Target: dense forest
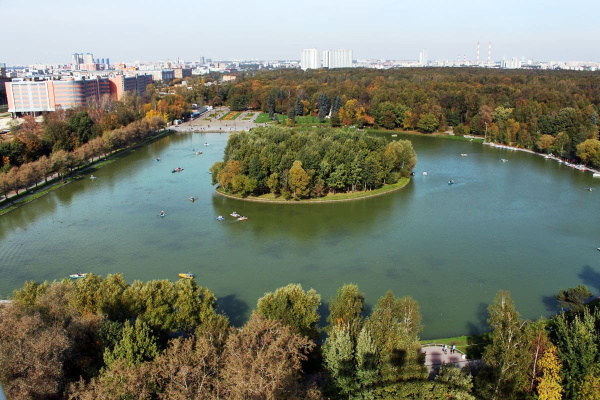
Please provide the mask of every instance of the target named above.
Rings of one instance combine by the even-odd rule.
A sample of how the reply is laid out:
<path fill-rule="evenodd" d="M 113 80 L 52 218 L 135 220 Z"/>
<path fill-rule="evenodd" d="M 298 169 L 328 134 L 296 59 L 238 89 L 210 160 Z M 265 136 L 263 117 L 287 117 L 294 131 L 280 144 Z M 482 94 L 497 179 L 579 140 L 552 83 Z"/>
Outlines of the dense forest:
<path fill-rule="evenodd" d="M 444 365 L 434 380 L 429 380 L 420 349 L 419 335 L 422 328 L 418 302 L 409 297 L 396 297 L 389 291 L 372 307 L 366 306 L 364 294 L 353 284 L 344 285 L 329 302 L 327 315 L 320 314 L 322 300 L 318 293 L 293 284 L 265 294 L 258 302 L 248 321 L 241 327 L 231 327 L 227 316 L 219 311 L 217 299 L 211 291 L 188 279 L 126 283 L 120 274 L 103 277 L 90 274 L 81 279 L 39 283 L 29 282 L 14 292 L 12 304 L 0 305 L 0 379 L 9 399 L 281 399 L 537 399 L 600 399 L 600 312 L 584 302 L 592 296 L 584 285 L 560 291 L 556 298 L 565 311 L 548 320 L 526 321 L 519 316 L 508 293 L 500 291 L 488 308 L 490 333 L 477 337 L 478 347 L 483 346 L 483 367 L 474 371 Z M 327 323 L 322 329 L 318 322 L 326 317 Z"/>
<path fill-rule="evenodd" d="M 331 192 L 342 191 L 373 190 L 387 183 L 397 183 L 400 177 L 408 177 L 416 164 L 416 156 L 410 141 L 404 140 L 388 142 L 382 138 L 355 132 L 329 129 L 311 130 L 306 132 L 277 127 L 256 128 L 249 132 L 234 133 L 229 137 L 224 156 L 224 161 L 215 163 L 211 169 L 214 184 L 218 183 L 220 188 L 229 193 L 245 195 L 258 195 L 270 192 L 287 199 L 296 198 L 322 197 Z"/>
<path fill-rule="evenodd" d="M 216 104 L 226 103 L 233 109 L 259 109 L 266 113 L 287 115 L 291 124 L 296 116 L 314 115 L 329 121 L 332 126 L 376 127 L 390 129 L 416 130 L 427 133 L 451 129 L 458 135 L 481 135 L 492 141 L 555 154 L 567 158 L 579 158 L 600 168 L 600 144 L 598 140 L 598 111 L 600 104 L 600 72 L 502 70 L 471 68 L 404 68 L 381 71 L 370 69 L 308 70 L 278 70 L 241 75 L 235 82 L 213 87 L 211 93 L 204 92 L 206 101 Z M 578 154 L 578 146 L 588 139 L 593 155 L 583 150 Z"/>

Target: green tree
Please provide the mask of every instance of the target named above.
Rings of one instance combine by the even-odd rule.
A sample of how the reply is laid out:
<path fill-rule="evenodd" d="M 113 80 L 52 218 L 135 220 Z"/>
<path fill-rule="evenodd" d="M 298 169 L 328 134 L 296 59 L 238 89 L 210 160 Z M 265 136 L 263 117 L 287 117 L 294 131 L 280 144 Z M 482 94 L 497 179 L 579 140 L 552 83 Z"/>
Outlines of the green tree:
<path fill-rule="evenodd" d="M 158 349 L 156 339 L 152 334 L 148 325 L 141 320 L 137 319 L 133 325 L 126 321 L 121 334 L 122 334 L 121 340 L 111 349 L 106 349 L 103 356 L 105 364 L 109 366 L 119 359 L 124 360 L 127 365 L 138 365 L 145 361 L 150 361 L 154 359 L 158 353 Z"/>
<path fill-rule="evenodd" d="M 437 129 L 439 125 L 439 121 L 435 114 L 429 112 L 422 115 L 418 121 L 416 127 L 420 130 L 424 132 L 429 133 L 433 132 Z"/>
<path fill-rule="evenodd" d="M 299 284 L 291 284 L 272 292 L 266 293 L 262 298 L 258 300 L 257 311 L 262 317 L 281 321 L 284 325 L 288 326 L 295 332 L 313 339 L 319 338 L 319 331 L 317 325 L 320 318 L 318 312 L 318 308 L 321 302 L 320 296 L 312 289 L 305 292 Z"/>
<path fill-rule="evenodd" d="M 581 159 L 583 163 L 588 163 L 596 167 L 600 167 L 600 141 L 596 139 L 589 139 L 577 145 L 577 150 L 576 155 Z"/>
<path fill-rule="evenodd" d="M 568 399 L 577 399 L 582 386 L 587 376 L 591 376 L 594 367 L 598 361 L 599 355 L 596 326 L 600 318 L 600 312 L 596 310 L 592 313 L 585 307 L 582 313 L 573 315 L 562 313 L 553 318 L 551 326 L 552 339 L 557 348 L 557 352 L 561 363 L 561 374 L 563 381 L 564 397 Z"/>
<path fill-rule="evenodd" d="M 561 289 L 556 297 L 560 307 L 565 310 L 571 310 L 575 312 L 579 312 L 583 310 L 585 302 L 591 299 L 593 295 L 585 285 L 579 285 L 573 288 L 569 288 L 565 290 Z"/>
<path fill-rule="evenodd" d="M 80 143 L 86 143 L 100 134 L 100 130 L 96 128 L 94 122 L 87 112 L 81 111 L 71 116 L 68 121 L 68 125 L 71 131 L 75 133 Z"/>
<path fill-rule="evenodd" d="M 484 398 L 492 400 L 497 399 L 515 399 L 525 385 L 524 379 L 526 375 L 525 370 L 529 361 L 524 351 L 525 343 L 522 332 L 523 322 L 515 308 L 509 293 L 504 291 L 498 291 L 493 303 L 488 308 L 488 323 L 492 329 L 491 342 L 486 348 L 482 358 L 485 364 L 476 381 L 480 395 Z"/>
<path fill-rule="evenodd" d="M 353 284 L 347 284 L 338 289 L 336 296 L 330 300 L 329 307 L 330 312 L 327 319 L 328 323 L 327 332 L 332 331 L 334 327 L 345 327 L 348 331 L 353 343 L 356 344 L 358 336 L 364 322 L 362 315 L 365 310 L 365 298 L 364 294 L 360 292 L 357 285 Z"/>
<path fill-rule="evenodd" d="M 335 325 L 331 331 L 322 348 L 323 356 L 327 370 L 335 384 L 343 394 L 347 395 L 353 393 L 358 387 L 358 382 L 356 374 L 356 369 L 354 349 L 354 344 L 348 328 L 344 326 Z"/>

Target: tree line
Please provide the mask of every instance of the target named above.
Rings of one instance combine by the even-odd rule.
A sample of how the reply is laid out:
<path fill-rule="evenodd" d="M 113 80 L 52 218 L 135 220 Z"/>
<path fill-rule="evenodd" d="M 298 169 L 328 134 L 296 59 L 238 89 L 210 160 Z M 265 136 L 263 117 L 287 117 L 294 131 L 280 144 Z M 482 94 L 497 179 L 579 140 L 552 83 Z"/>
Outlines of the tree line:
<path fill-rule="evenodd" d="M 230 135 L 224 154 L 224 161 L 215 163 L 211 168 L 213 184 L 218 183 L 220 188 L 227 192 L 245 196 L 250 194 L 257 195 L 269 193 L 287 198 L 301 198 L 320 197 L 337 191 L 354 192 L 358 190 L 370 190 L 378 188 L 385 184 L 396 183 L 402 177 L 408 177 L 416 164 L 416 156 L 410 141 L 402 140 L 388 142 L 382 138 L 350 131 L 326 129 L 301 131 L 278 127 L 254 128 L 249 132 L 234 133 Z"/>
<path fill-rule="evenodd" d="M 600 104 L 600 76 L 597 72 L 564 71 L 499 70 L 475 68 L 406 68 L 385 70 L 357 69 L 331 70 L 284 70 L 257 72 L 239 75 L 237 81 L 219 85 L 212 85 L 219 101 L 229 105 L 233 109 L 258 109 L 273 116 L 277 114 L 287 115 L 290 122 L 297 116 L 312 115 L 328 121 L 334 126 L 375 127 L 389 129 L 416 130 L 427 133 L 452 129 L 456 135 L 483 135 L 490 141 L 556 154 L 566 158 L 579 158 L 577 146 L 589 139 L 598 149 L 598 111 Z M 594 166 L 600 167 L 600 152 L 595 152 Z M 581 158 L 585 163 L 593 160 Z"/>
<path fill-rule="evenodd" d="M 115 151 L 140 142 L 164 128 L 167 122 L 190 114 L 190 105 L 179 95 L 171 94 L 160 97 L 150 84 L 148 90 L 144 97 L 127 92 L 121 101 L 110 101 L 107 97 L 101 103 L 91 103 L 84 107 L 44 113 L 42 122 L 38 123 L 32 116 L 27 115 L 23 117 L 23 123 L 12 127 L 11 131 L 14 136 L 11 141 L 0 142 L 0 194 L 6 197 L 9 192 L 14 191 L 26 190 L 55 174 L 62 177 L 94 158 L 102 157 Z"/>
<path fill-rule="evenodd" d="M 422 328 L 418 302 L 409 297 L 396 297 L 389 291 L 367 312 L 364 295 L 354 283 L 342 286 L 330 300 L 326 327 L 319 328 L 321 296 L 313 290 L 303 290 L 300 285 L 292 284 L 265 294 L 258 302 L 248 321 L 240 328 L 231 327 L 227 317 L 219 311 L 215 295 L 192 280 L 136 282 L 128 285 L 119 273 L 102 278 L 91 274 L 82 279 L 39 283 L 29 282 L 14 292 L 13 303 L 0 307 L 0 380 L 9 398 L 64 399 L 130 398 L 145 399 L 424 399 L 597 399 L 600 394 L 600 312 L 583 304 L 592 294 L 583 286 L 561 291 L 557 297 L 562 307 L 569 309 L 548 320 L 526 321 L 521 319 L 508 293 L 501 290 L 488 308 L 490 331 L 483 355 L 484 366 L 474 378 L 471 371 L 444 365 L 435 379 L 429 380 L 420 349 L 419 335 Z"/>

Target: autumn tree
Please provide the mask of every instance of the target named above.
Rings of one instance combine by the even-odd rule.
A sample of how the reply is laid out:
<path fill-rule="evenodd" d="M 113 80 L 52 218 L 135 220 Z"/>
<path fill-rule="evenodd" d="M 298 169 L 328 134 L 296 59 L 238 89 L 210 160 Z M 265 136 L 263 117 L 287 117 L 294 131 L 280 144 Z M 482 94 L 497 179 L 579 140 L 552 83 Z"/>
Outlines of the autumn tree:
<path fill-rule="evenodd" d="M 231 399 L 286 399 L 296 397 L 300 391 L 298 380 L 301 375 L 302 362 L 307 359 L 307 354 L 314 348 L 314 343 L 306 337 L 293 332 L 292 328 L 274 320 L 264 318 L 255 312 L 248 322 L 242 329 L 230 336 L 224 351 L 222 376 L 224 385 L 224 397 Z"/>
<path fill-rule="evenodd" d="M 288 184 L 290 188 L 294 195 L 301 198 L 307 196 L 310 191 L 309 182 L 310 184 L 310 177 L 306 171 L 302 167 L 302 161 L 295 160 L 293 164 L 289 171 L 289 175 Z"/>

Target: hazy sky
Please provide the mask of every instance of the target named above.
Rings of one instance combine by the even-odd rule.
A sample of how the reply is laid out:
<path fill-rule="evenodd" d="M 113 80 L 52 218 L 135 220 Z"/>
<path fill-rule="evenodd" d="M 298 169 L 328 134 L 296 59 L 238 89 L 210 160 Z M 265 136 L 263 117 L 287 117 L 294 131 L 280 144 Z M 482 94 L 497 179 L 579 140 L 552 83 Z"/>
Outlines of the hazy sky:
<path fill-rule="evenodd" d="M 70 63 L 70 55 L 76 52 L 93 53 L 95 58 L 110 58 L 111 62 L 142 60 L 196 60 L 202 57 L 225 60 L 240 59 L 299 59 L 302 48 L 332 49 L 348 48 L 353 50 L 354 58 L 399 59 L 417 59 L 421 49 L 427 49 L 429 59 L 456 59 L 465 55 L 468 60 L 475 60 L 477 41 L 481 42 L 481 59 L 487 59 L 488 42 L 492 42 L 492 59 L 519 57 L 543 61 L 558 60 L 600 61 L 600 1 L 516 0 L 493 1 L 485 0 L 415 0 L 411 1 L 393 0 L 281 0 L 229 1 L 183 0 L 112 0 L 96 1 L 0 0 L 3 39 L 0 48 L 0 61 L 9 64 L 54 63 Z"/>

